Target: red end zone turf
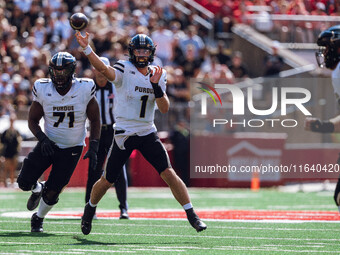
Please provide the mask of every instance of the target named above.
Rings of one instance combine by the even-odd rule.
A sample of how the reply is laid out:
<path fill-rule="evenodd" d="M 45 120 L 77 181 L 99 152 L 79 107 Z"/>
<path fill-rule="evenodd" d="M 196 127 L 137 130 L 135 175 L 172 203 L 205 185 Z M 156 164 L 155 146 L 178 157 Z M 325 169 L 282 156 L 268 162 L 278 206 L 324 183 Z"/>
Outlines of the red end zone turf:
<path fill-rule="evenodd" d="M 232 220 L 286 220 L 315 221 L 340 221 L 340 214 L 337 212 L 329 211 L 279 211 L 257 210 L 230 210 L 226 211 L 218 210 L 210 210 L 204 211 L 197 211 L 197 213 L 202 219 Z M 129 214 L 130 218 L 151 219 L 186 219 L 186 214 L 182 211 L 172 211 L 130 211 Z M 51 212 L 48 216 L 71 217 L 81 217 L 83 213 L 57 212 Z M 100 212 L 100 211 L 96 213 L 98 218 L 119 218 L 119 212 Z"/>

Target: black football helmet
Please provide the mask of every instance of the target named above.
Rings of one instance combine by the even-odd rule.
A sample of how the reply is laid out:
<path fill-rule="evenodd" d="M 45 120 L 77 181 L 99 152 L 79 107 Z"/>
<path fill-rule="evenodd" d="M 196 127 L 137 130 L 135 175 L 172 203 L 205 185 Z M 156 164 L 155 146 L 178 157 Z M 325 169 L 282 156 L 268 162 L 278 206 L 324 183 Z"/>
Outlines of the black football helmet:
<path fill-rule="evenodd" d="M 54 85 L 58 91 L 63 91 L 69 87 L 69 85 L 71 85 L 75 70 L 76 66 L 76 59 L 70 53 L 66 52 L 58 52 L 52 57 L 49 63 L 49 73 L 51 77 L 52 81 Z"/>
<path fill-rule="evenodd" d="M 331 27 L 324 31 L 319 34 L 317 41 L 317 45 L 321 47 L 320 48 L 316 53 L 316 58 L 317 62 L 320 67 L 325 67 L 333 70 L 337 65 L 340 59 L 340 55 L 338 52 L 338 50 L 340 46 L 340 25 L 336 25 L 336 26 Z"/>
<path fill-rule="evenodd" d="M 129 61 L 133 63 L 136 67 L 142 68 L 147 66 L 151 63 L 153 62 L 156 48 L 151 38 L 148 36 L 144 34 L 138 34 L 133 37 L 129 43 L 128 49 L 129 53 Z M 142 50 L 140 49 L 145 49 L 145 51 L 140 54 L 136 55 L 136 50 Z"/>

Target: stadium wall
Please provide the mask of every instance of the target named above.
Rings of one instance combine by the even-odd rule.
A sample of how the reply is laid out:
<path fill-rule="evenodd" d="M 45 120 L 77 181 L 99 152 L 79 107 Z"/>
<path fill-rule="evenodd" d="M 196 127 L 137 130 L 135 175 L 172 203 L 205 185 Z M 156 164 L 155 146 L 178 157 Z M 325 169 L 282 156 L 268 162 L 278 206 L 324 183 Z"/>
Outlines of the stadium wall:
<path fill-rule="evenodd" d="M 199 136 L 195 137 L 196 142 L 201 146 L 195 146 L 196 150 L 190 153 L 194 153 L 195 160 L 191 159 L 191 163 L 195 162 L 199 159 L 200 164 L 211 164 L 206 153 L 202 148 L 215 148 L 213 152 L 215 158 L 219 158 L 219 163 L 227 162 L 234 164 L 238 160 L 246 164 L 251 164 L 248 162 L 271 162 L 275 164 L 289 167 L 296 166 L 296 171 L 272 173 L 259 175 L 261 187 L 270 187 L 290 183 L 313 182 L 318 182 L 326 180 L 336 181 L 339 175 L 339 171 L 334 168 L 340 149 L 340 145 L 334 144 L 304 144 L 286 145 L 286 134 L 278 134 L 272 135 L 257 133 L 241 133 L 216 137 L 208 136 Z M 130 186 L 139 187 L 165 187 L 167 186 L 152 167 L 143 157 L 139 152 L 135 151 L 130 158 L 129 169 L 131 180 Z M 191 173 L 190 187 L 244 188 L 250 187 L 252 175 L 249 172 L 245 174 L 233 175 L 228 174 L 224 177 L 214 178 L 193 178 Z M 85 187 L 87 179 L 88 160 L 81 159 L 74 173 L 68 186 L 71 187 Z M 315 170 L 310 170 L 313 165 L 327 166 L 329 171 L 331 165 L 333 165 L 333 172 L 328 172 Z M 163 140 L 169 153 L 171 162 L 173 160 L 172 155 L 172 147 L 167 140 Z M 278 154 L 266 155 L 266 151 L 273 151 L 275 150 L 280 152 Z M 49 170 L 44 176 L 44 179 L 48 178 Z M 175 169 L 178 174 L 181 175 L 180 169 Z M 308 164 L 308 171 L 304 166 Z M 83 153 L 86 154 L 86 147 Z M 302 165 L 302 170 L 298 167 Z"/>

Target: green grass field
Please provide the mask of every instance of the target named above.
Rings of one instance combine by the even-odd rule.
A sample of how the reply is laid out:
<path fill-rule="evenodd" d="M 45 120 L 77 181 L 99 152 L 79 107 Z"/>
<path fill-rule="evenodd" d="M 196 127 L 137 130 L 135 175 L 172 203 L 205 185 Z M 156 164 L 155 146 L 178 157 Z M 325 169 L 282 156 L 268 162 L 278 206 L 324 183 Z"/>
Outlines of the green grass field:
<path fill-rule="evenodd" d="M 186 220 L 180 219 L 163 220 L 159 219 L 138 219 L 133 217 L 129 220 L 107 219 L 100 218 L 93 221 L 93 228 L 90 235 L 84 236 L 80 229 L 80 217 L 72 219 L 66 218 L 46 218 L 44 222 L 44 233 L 30 233 L 30 218 L 31 212 L 26 211 L 26 202 L 29 194 L 18 190 L 0 189 L 0 254 L 129 254 L 270 254 L 340 254 L 340 220 L 332 221 L 287 221 L 283 215 L 282 221 L 251 220 L 205 220 L 208 230 L 198 233 L 192 228 Z M 225 211 L 238 210 L 257 210 L 261 213 L 269 211 L 320 211 L 335 214 L 336 208 L 332 199 L 332 192 L 290 193 L 281 192 L 274 189 L 262 189 L 258 192 L 240 189 L 189 189 L 193 204 L 198 212 L 206 210 L 221 210 Z M 181 210 L 168 189 L 144 189 L 128 188 L 128 200 L 132 216 L 134 211 L 157 210 Z M 71 211 L 79 215 L 83 210 L 85 190 L 68 188 L 60 197 L 59 203 L 50 212 Z M 118 204 L 113 188 L 106 195 L 99 205 L 98 212 L 118 211 Z M 18 215 L 22 217 L 12 217 Z"/>

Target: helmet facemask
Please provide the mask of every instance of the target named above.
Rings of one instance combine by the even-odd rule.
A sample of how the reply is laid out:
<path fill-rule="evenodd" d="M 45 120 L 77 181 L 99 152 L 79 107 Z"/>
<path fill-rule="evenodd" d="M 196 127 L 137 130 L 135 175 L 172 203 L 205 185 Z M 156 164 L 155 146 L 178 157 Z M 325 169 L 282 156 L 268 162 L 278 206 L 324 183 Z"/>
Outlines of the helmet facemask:
<path fill-rule="evenodd" d="M 61 52 L 63 53 L 58 53 L 53 56 L 49 64 L 49 73 L 51 77 L 53 83 L 58 92 L 62 92 L 66 90 L 72 83 L 76 66 L 76 62 L 74 57 L 70 54 Z"/>
<path fill-rule="evenodd" d="M 142 34 L 140 34 L 133 37 L 129 44 L 128 51 L 129 49 L 129 61 L 133 63 L 137 68 L 142 68 L 146 67 L 151 63 L 154 61 L 155 47 L 150 37 L 147 36 Z"/>
<path fill-rule="evenodd" d="M 334 26 L 327 29 L 320 33 L 316 42 L 318 46 L 320 46 L 319 50 L 315 53 L 317 62 L 319 66 L 321 68 L 325 67 L 329 69 L 334 70 L 339 62 L 340 58 L 339 50 L 340 46 L 340 26 L 338 25 L 339 26 Z"/>
<path fill-rule="evenodd" d="M 138 49 L 134 49 L 133 51 L 133 54 L 135 59 L 135 63 L 137 67 L 141 67 L 142 68 L 148 66 L 148 65 L 150 61 L 151 50 L 146 48 L 142 48 Z"/>
<path fill-rule="evenodd" d="M 316 58 L 318 66 L 321 68 L 324 68 L 325 66 L 325 55 L 326 47 L 320 47 L 318 51 L 316 52 L 315 53 Z"/>
<path fill-rule="evenodd" d="M 317 62 L 320 68 L 324 68 L 325 67 L 333 70 L 337 65 L 339 61 L 339 55 L 337 52 L 337 48 L 335 47 L 329 46 L 323 47 L 325 46 L 321 46 L 317 52 L 315 53 Z"/>
<path fill-rule="evenodd" d="M 61 92 L 68 88 L 68 87 L 72 81 L 73 77 L 74 70 L 72 70 L 69 68 L 59 69 L 55 67 L 49 67 L 49 72 L 51 76 L 52 81 L 57 90 Z"/>

